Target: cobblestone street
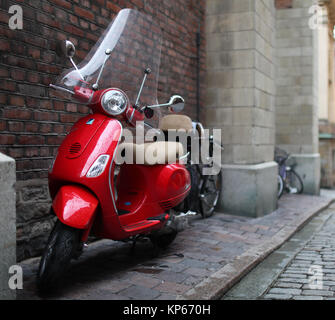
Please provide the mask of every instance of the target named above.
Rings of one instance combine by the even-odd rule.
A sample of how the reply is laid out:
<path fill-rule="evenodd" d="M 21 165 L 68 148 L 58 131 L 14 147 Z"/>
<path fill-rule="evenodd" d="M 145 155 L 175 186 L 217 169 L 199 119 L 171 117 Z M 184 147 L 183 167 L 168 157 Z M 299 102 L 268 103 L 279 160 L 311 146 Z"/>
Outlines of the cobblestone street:
<path fill-rule="evenodd" d="M 66 277 L 64 286 L 61 291 L 54 295 L 51 299 L 192 299 L 211 299 L 219 298 L 222 290 L 226 290 L 234 284 L 257 264 L 289 238 L 305 221 L 329 205 L 331 198 L 308 196 L 291 196 L 282 197 L 279 205 L 279 209 L 266 217 L 255 219 L 244 218 L 217 213 L 211 219 L 203 220 L 198 217 L 189 222 L 189 226 L 181 233 L 167 251 L 161 252 L 155 256 L 150 242 L 139 243 L 133 253 L 130 252 L 131 244 L 104 240 L 91 244 L 79 259 L 73 263 Z M 35 276 L 40 258 L 36 258 L 21 262 L 24 272 L 24 289 L 18 295 L 18 299 L 41 299 L 36 295 Z M 330 256 L 324 255 L 325 263 L 330 261 Z"/>
<path fill-rule="evenodd" d="M 266 299 L 294 299 L 303 300 L 307 299 L 316 300 L 328 299 L 335 300 L 335 207 L 332 207 L 331 215 L 323 227 L 319 232 L 315 233 L 313 237 L 296 256 L 280 276 L 264 297 Z"/>

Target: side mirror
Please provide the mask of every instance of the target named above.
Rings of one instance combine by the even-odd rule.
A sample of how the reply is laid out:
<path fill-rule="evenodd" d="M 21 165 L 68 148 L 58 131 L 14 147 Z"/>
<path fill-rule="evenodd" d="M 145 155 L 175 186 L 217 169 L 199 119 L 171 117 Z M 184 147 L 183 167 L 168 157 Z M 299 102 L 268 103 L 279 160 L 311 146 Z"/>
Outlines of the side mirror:
<path fill-rule="evenodd" d="M 75 48 L 74 44 L 70 41 L 68 40 L 64 40 L 66 41 L 58 41 L 56 47 L 56 53 L 58 57 L 62 58 L 66 57 L 71 59 L 74 57 L 75 53 Z"/>
<path fill-rule="evenodd" d="M 75 48 L 74 44 L 70 41 L 69 40 L 65 40 L 62 46 L 62 50 L 64 55 L 69 58 L 73 58 L 75 54 Z"/>
<path fill-rule="evenodd" d="M 185 105 L 185 101 L 182 97 L 178 95 L 175 95 L 171 97 L 169 103 L 170 106 L 170 110 L 175 113 L 181 112 L 184 109 Z"/>

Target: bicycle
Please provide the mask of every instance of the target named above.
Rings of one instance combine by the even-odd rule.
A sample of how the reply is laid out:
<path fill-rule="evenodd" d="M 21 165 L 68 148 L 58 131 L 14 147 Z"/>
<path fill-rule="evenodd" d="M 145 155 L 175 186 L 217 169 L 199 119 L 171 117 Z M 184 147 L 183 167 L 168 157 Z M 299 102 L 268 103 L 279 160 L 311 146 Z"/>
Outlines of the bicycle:
<path fill-rule="evenodd" d="M 304 186 L 301 178 L 298 174 L 294 169 L 297 165 L 297 164 L 286 151 L 282 150 L 283 149 L 275 148 L 275 160 L 279 166 L 279 173 L 277 178 L 278 180 L 278 199 L 283 195 L 284 191 L 290 194 L 300 194 L 304 191 Z M 290 158 L 291 163 L 290 165 L 286 165 Z"/>

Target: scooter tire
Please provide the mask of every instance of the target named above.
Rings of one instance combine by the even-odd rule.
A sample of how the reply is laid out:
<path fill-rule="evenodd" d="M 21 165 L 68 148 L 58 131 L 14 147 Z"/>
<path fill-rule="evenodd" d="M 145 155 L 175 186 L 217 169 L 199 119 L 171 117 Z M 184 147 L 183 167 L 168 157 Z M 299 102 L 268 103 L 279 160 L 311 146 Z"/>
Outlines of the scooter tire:
<path fill-rule="evenodd" d="M 55 225 L 49 237 L 47 244 L 40 262 L 37 278 L 37 289 L 40 294 L 48 294 L 58 289 L 64 274 L 68 268 L 71 260 L 76 254 L 80 244 L 80 230 L 72 228 L 62 223 L 58 220 Z"/>
<path fill-rule="evenodd" d="M 152 233 L 149 237 L 154 246 L 156 246 L 161 249 L 166 249 L 175 239 L 178 233 L 178 232 L 175 228 L 168 226 L 169 227 L 165 227 L 161 230 Z"/>

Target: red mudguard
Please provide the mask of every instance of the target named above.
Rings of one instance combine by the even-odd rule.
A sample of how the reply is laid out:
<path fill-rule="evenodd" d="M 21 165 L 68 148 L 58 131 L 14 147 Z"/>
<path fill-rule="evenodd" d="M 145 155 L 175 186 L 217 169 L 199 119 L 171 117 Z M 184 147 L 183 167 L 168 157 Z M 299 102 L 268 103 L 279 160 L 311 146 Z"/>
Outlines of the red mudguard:
<path fill-rule="evenodd" d="M 85 189 L 81 187 L 72 185 L 61 187 L 53 201 L 53 205 L 52 206 L 55 213 L 61 222 L 69 226 L 79 229 L 88 229 L 90 226 L 96 210 L 98 205 L 98 201 L 97 198 Z"/>

